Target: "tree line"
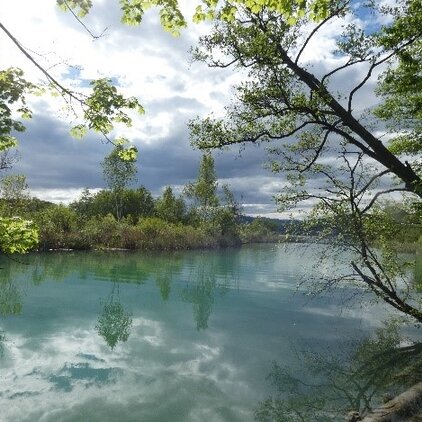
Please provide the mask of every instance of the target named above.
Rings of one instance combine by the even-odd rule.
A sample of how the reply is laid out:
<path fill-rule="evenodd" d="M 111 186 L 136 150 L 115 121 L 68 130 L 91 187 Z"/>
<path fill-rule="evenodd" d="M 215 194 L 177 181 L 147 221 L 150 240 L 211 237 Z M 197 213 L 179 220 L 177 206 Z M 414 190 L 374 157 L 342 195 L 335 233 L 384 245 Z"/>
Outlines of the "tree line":
<path fill-rule="evenodd" d="M 151 192 L 143 186 L 134 188 L 128 186 L 135 179 L 136 171 L 135 162 L 122 159 L 119 155 L 120 146 L 116 146 L 102 163 L 103 173 L 107 188 L 94 193 L 85 188 L 80 197 L 68 205 L 57 204 L 30 197 L 25 175 L 7 175 L 0 180 L 0 212 L 8 218 L 31 222 L 38 234 L 38 242 L 32 246 L 38 250 L 61 249 L 93 249 L 110 248 L 167 250 L 172 249 L 211 248 L 239 245 L 243 242 L 273 240 L 278 238 L 278 227 L 265 220 L 259 219 L 241 225 L 241 209 L 229 187 L 225 184 L 219 189 L 213 156 L 204 153 L 200 164 L 197 180 L 188 184 L 180 195 L 176 195 L 171 186 L 167 186 L 159 198 L 154 198 Z"/>

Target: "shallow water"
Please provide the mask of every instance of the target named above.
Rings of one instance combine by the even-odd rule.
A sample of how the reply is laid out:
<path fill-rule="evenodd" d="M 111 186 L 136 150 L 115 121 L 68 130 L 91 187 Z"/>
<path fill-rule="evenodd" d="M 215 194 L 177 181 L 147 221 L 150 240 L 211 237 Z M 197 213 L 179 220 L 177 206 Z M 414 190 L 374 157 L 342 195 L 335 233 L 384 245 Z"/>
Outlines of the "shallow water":
<path fill-rule="evenodd" d="M 54 253 L 29 255 L 16 262 L 2 258 L 0 264 L 0 421 L 252 421 L 261 402 L 274 392 L 274 384 L 267 376 L 274 368 L 273 362 L 280 362 L 299 378 L 305 372 L 299 350 L 350 351 L 350 340 L 371 335 L 384 316 L 377 307 L 363 309 L 357 304 L 343 311 L 337 294 L 321 296 L 311 302 L 295 288 L 306 272 L 314 271 L 312 253 L 297 245 L 259 245 L 237 249 L 154 254 L 115 252 Z M 333 418 L 343 420 L 343 414 Z"/>

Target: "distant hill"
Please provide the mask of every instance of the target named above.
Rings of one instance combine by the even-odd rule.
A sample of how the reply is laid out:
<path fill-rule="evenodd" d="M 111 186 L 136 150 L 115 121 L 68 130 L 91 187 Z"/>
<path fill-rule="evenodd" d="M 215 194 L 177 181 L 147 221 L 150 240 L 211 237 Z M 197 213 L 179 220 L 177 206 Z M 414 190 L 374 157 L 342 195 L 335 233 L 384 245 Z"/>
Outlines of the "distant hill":
<path fill-rule="evenodd" d="M 299 229 L 301 222 L 300 220 L 286 219 L 282 219 L 262 217 L 255 217 L 244 215 L 240 215 L 238 218 L 238 224 L 248 224 L 254 221 L 254 220 L 258 220 L 262 221 L 266 225 L 267 225 L 275 231 L 279 232 L 281 234 L 285 233 L 293 228 Z"/>

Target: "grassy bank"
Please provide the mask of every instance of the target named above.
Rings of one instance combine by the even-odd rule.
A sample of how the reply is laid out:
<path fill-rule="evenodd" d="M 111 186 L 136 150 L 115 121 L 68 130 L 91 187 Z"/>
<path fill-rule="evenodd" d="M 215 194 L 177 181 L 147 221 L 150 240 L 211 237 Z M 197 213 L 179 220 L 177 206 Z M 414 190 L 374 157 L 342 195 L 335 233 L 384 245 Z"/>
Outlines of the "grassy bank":
<path fill-rule="evenodd" d="M 223 233 L 218 228 L 204 225 L 195 226 L 179 223 L 170 223 L 156 217 L 150 217 L 144 218 L 135 224 L 127 220 L 118 221 L 111 215 L 103 217 L 93 218 L 85 223 L 75 221 L 71 224 L 59 224 L 51 220 L 39 225 L 40 240 L 38 250 L 65 249 L 85 250 L 114 248 L 134 250 L 176 250 L 206 248 L 214 248 L 239 245 L 241 241 L 237 232 Z"/>

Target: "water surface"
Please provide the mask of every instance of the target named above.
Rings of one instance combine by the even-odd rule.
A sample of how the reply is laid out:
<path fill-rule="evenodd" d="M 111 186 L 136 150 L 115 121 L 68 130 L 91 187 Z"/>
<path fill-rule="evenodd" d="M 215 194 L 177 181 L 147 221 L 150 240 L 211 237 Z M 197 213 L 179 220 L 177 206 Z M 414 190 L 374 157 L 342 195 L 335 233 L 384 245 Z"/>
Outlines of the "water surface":
<path fill-rule="evenodd" d="M 1 258 L 0 265 L 0 420 L 8 421 L 253 421 L 255 413 L 265 399 L 274 392 L 274 382 L 267 378 L 278 361 L 299 379 L 304 370 L 299 351 L 306 349 L 335 352 L 350 349 L 350 339 L 371 335 L 384 317 L 375 307 L 364 311 L 358 304 L 346 311 L 341 308 L 338 295 L 322 296 L 308 303 L 308 298 L 295 289 L 305 271 L 311 271 L 312 255 L 299 253 L 301 246 L 259 245 L 238 249 L 155 254 L 115 252 L 78 252 L 35 254 L 22 258 L 23 263 Z M 343 420 L 343 414 L 333 419 Z"/>

